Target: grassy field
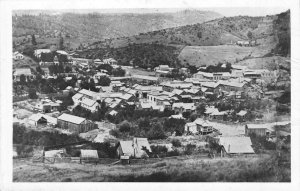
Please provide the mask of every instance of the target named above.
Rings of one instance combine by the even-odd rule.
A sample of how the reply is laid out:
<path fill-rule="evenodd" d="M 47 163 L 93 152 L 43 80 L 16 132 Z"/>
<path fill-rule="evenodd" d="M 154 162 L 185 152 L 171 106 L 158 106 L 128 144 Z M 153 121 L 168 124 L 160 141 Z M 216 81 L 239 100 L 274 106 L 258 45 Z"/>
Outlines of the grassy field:
<path fill-rule="evenodd" d="M 234 45 L 221 45 L 219 46 L 186 46 L 181 52 L 178 57 L 182 63 L 187 63 L 192 64 L 197 66 L 206 65 L 217 65 L 219 62 L 224 63 L 228 62 L 234 64 L 232 63 L 236 63 L 243 62 L 240 64 L 245 65 L 249 59 L 260 58 L 269 53 L 271 46 L 246 47 L 242 47 Z M 256 68 L 259 67 L 261 68 L 262 64 L 253 66 Z M 269 59 L 267 64 L 265 65 L 269 65 Z M 273 58 L 272 61 L 273 63 Z"/>
<path fill-rule="evenodd" d="M 197 66 L 204 65 L 215 65 L 219 63 L 220 62 L 225 63 L 226 61 L 231 62 L 235 62 L 237 58 L 238 59 L 242 59 L 250 55 L 254 51 L 254 47 L 242 47 L 230 45 L 224 45 L 220 46 L 187 46 L 183 49 L 179 55 L 179 59 L 184 63 L 187 63 L 192 64 Z"/>
<path fill-rule="evenodd" d="M 266 155 L 262 155 L 264 156 L 247 158 L 243 157 L 237 158 L 224 158 L 214 159 L 200 158 L 196 156 L 184 157 L 179 157 L 170 159 L 166 159 L 153 163 L 143 163 L 125 166 L 121 165 L 110 166 L 102 164 L 95 165 L 91 164 L 62 163 L 50 164 L 34 163 L 20 159 L 14 159 L 13 168 L 13 182 L 58 182 L 63 181 L 86 182 L 112 181 L 119 182 L 147 182 L 151 181 L 156 182 L 184 182 L 188 181 L 195 182 L 263 182 L 276 182 L 281 181 L 286 182 L 290 181 L 290 169 L 277 166 L 276 158 Z"/>

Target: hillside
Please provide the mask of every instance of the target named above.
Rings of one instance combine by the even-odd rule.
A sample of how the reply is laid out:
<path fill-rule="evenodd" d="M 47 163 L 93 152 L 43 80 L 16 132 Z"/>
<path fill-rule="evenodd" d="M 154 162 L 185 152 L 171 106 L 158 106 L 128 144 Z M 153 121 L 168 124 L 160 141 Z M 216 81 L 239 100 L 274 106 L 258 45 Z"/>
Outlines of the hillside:
<path fill-rule="evenodd" d="M 189 25 L 178 27 L 169 28 L 146 33 L 142 33 L 130 37 L 126 37 L 114 39 L 109 39 L 92 44 L 98 47 L 103 47 L 108 46 L 115 47 L 126 46 L 131 43 L 151 43 L 153 42 L 165 44 L 177 44 L 191 46 L 213 46 L 234 43 L 239 40 L 249 40 L 247 35 L 249 31 L 252 33 L 253 39 L 257 39 L 260 43 L 264 43 L 264 41 L 270 37 L 274 36 L 273 23 L 277 16 L 257 17 L 237 16 L 235 17 L 226 17 L 217 19 L 203 23 L 198 23 L 193 25 Z"/>
<path fill-rule="evenodd" d="M 51 182 L 127 182 L 216 182 L 214 181 L 223 182 L 291 182 L 290 171 L 288 167 L 276 165 L 279 160 L 273 156 L 264 155 L 261 157 L 255 157 L 245 158 L 241 157 L 224 159 L 214 159 L 202 158 L 198 156 L 190 156 L 174 157 L 166 159 L 149 159 L 145 161 L 141 161 L 137 164 L 108 166 L 116 160 L 107 160 L 106 164 L 100 164 L 96 165 L 88 164 L 65 163 L 45 164 L 37 163 L 16 159 L 13 162 L 13 182 L 30 182 L 28 181 L 42 182 L 46 181 Z"/>
<path fill-rule="evenodd" d="M 275 63 L 281 62 L 282 58 L 275 57 L 274 59 L 262 59 L 265 57 L 272 57 L 274 53 L 279 55 L 279 52 L 288 52 L 289 46 L 285 45 L 286 40 L 290 35 L 287 28 L 290 26 L 283 23 L 289 23 L 289 18 L 288 14 L 282 13 L 283 14 L 263 17 L 250 17 L 246 16 L 226 17 L 217 19 L 203 23 L 165 29 L 122 38 L 108 39 L 91 44 L 88 48 L 84 48 L 84 54 L 78 53 L 83 56 L 88 55 L 89 58 L 102 58 L 108 55 L 120 59 L 125 58 L 121 64 L 128 64 L 130 59 L 143 60 L 147 57 L 143 52 L 147 52 L 147 55 L 158 55 L 151 49 L 152 44 L 160 44 L 165 47 L 164 52 L 168 52 L 167 59 L 173 61 L 177 59 L 170 59 L 172 56 L 177 57 L 182 65 L 188 64 L 197 65 L 216 65 L 214 64 L 229 62 L 233 64 L 238 64 L 245 65 L 250 58 L 252 63 L 256 63 L 254 68 L 261 68 L 266 65 L 269 68 L 276 68 Z M 248 33 L 252 33 L 251 38 L 256 40 L 258 46 L 248 47 L 244 47 L 233 45 L 239 40 L 250 40 Z M 141 47 L 135 48 L 133 53 L 127 50 L 133 47 Z M 167 62 L 155 62 L 154 66 Z M 175 47 L 177 51 L 173 51 L 174 48 L 167 48 L 166 47 Z M 107 53 L 102 53 L 105 48 Z M 161 51 L 157 51 L 160 55 Z"/>
<path fill-rule="evenodd" d="M 184 11 L 160 13 L 144 13 L 146 14 L 138 13 L 121 13 L 117 14 L 103 13 L 93 13 L 85 14 L 65 13 L 56 15 L 50 14 L 42 14 L 34 15 L 24 14 L 20 15 L 16 14 L 13 17 L 13 34 L 14 40 L 19 41 L 25 36 L 35 34 L 42 38 L 53 38 L 57 37 L 61 34 L 69 40 L 71 44 L 75 42 L 78 44 L 80 43 L 87 44 L 91 42 L 112 38 L 116 38 L 135 35 L 151 31 L 161 30 L 161 29 L 190 24 L 200 23 L 220 17 L 222 16 L 215 12 L 210 11 L 188 10 L 182 10 Z"/>

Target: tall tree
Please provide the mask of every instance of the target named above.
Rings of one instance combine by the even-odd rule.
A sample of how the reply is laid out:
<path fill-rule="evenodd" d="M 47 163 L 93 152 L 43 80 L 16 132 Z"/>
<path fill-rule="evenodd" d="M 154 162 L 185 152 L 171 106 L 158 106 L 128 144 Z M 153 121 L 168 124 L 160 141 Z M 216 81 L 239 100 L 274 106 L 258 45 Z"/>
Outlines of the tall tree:
<path fill-rule="evenodd" d="M 248 31 L 247 36 L 251 41 L 253 37 L 253 33 L 250 31 Z"/>
<path fill-rule="evenodd" d="M 59 40 L 58 48 L 59 50 L 63 50 L 64 48 L 64 40 L 62 36 L 61 36 Z"/>
<path fill-rule="evenodd" d="M 32 33 L 31 38 L 32 45 L 37 45 L 36 38 L 35 40 L 35 35 L 33 34 Z"/>

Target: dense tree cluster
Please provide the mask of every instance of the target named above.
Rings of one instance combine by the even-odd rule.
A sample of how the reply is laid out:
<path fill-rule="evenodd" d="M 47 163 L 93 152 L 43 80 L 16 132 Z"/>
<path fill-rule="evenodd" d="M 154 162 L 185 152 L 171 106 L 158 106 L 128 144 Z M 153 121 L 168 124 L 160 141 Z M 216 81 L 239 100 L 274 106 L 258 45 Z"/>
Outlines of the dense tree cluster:
<path fill-rule="evenodd" d="M 226 66 L 224 67 L 222 67 L 223 63 L 218 63 L 216 66 L 212 65 L 207 66 L 206 69 L 200 69 L 200 71 L 205 72 L 211 73 L 218 72 L 231 72 L 231 70 L 232 68 L 230 63 L 226 63 Z"/>
<path fill-rule="evenodd" d="M 146 69 L 150 68 L 152 69 L 160 65 L 168 65 L 172 67 L 176 67 L 180 66 L 180 62 L 177 57 L 179 53 L 176 47 L 153 43 L 154 44 L 130 44 L 126 47 L 114 48 L 104 48 L 92 49 L 80 52 L 80 56 L 93 59 L 100 58 L 111 57 L 116 59 L 120 65 L 129 65 L 132 63 L 134 67 L 140 67 Z"/>

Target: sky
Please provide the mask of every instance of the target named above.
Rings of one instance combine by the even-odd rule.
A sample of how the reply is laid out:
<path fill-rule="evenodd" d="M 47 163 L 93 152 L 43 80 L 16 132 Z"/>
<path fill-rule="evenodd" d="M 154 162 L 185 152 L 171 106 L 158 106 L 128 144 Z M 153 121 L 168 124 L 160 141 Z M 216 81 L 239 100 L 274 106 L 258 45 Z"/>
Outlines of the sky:
<path fill-rule="evenodd" d="M 152 8 L 142 9 L 141 8 L 137 9 L 85 9 L 79 10 L 81 9 L 75 10 L 38 10 L 34 11 L 26 10 L 18 11 L 14 11 L 14 14 L 20 14 L 24 13 L 31 14 L 47 13 L 52 14 L 58 14 L 67 12 L 80 13 L 91 13 L 95 12 L 100 13 L 156 13 L 175 12 L 188 9 L 197 10 L 210 11 L 214 11 L 221 14 L 222 15 L 227 17 L 234 16 L 242 15 L 253 16 L 261 16 L 272 15 L 280 13 L 288 10 L 288 8 L 284 7 L 255 7 L 249 8 L 249 7 L 223 8 L 215 8 L 217 7 L 211 8 L 190 8 L 186 7 L 188 8 L 170 8 L 156 9 Z"/>

